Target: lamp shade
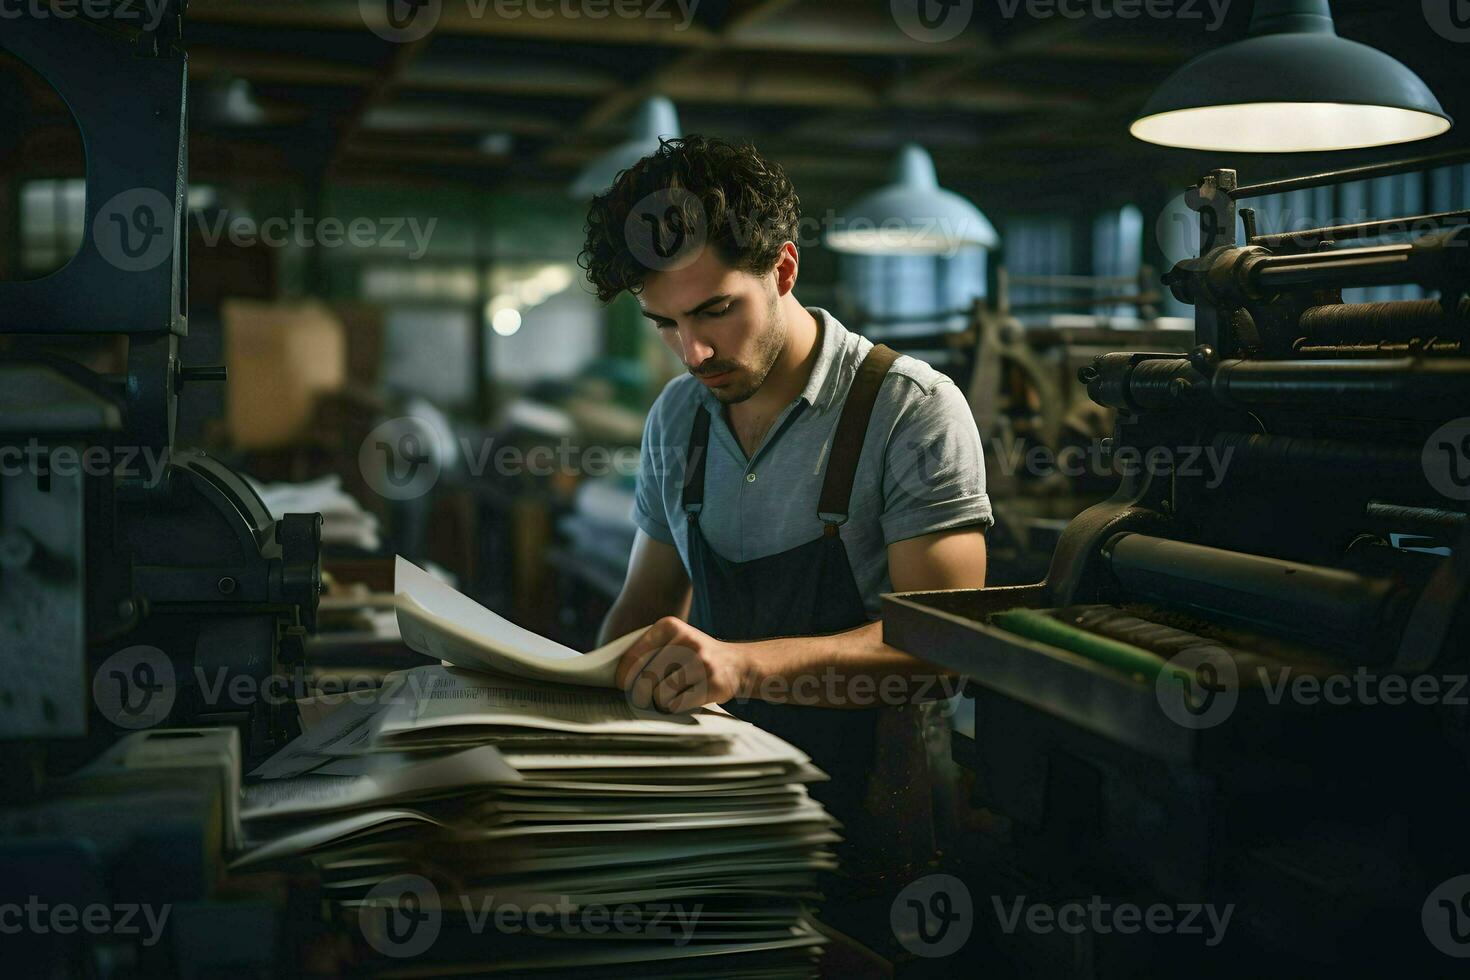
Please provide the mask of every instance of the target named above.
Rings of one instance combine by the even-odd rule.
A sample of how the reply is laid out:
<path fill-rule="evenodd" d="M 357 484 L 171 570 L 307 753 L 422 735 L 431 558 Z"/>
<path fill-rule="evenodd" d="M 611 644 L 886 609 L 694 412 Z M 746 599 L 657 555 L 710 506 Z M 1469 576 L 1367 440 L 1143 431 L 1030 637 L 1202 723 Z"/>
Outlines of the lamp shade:
<path fill-rule="evenodd" d="M 606 191 L 612 186 L 618 174 L 659 149 L 660 139 L 678 138 L 681 134 L 676 110 L 671 100 L 661 96 L 653 96 L 643 102 L 634 117 L 630 129 L 630 138 L 602 154 L 586 167 L 573 183 L 569 191 L 573 197 L 588 198 Z"/>
<path fill-rule="evenodd" d="M 1258 0 L 1248 38 L 1207 53 L 1187 63 L 1159 87 L 1130 128 L 1135 137 L 1154 144 L 1202 150 L 1269 153 L 1340 150 L 1409 142 L 1436 136 L 1450 129 L 1453 123 L 1427 85 L 1404 64 L 1371 47 L 1337 36 L 1327 0 Z"/>
<path fill-rule="evenodd" d="M 839 214 L 824 237 L 828 247 L 845 252 L 869 254 L 949 254 L 964 246 L 993 248 L 999 244 L 999 236 L 986 216 L 964 197 L 939 187 L 932 159 L 923 148 L 910 142 L 901 149 L 891 183 L 865 196 Z"/>

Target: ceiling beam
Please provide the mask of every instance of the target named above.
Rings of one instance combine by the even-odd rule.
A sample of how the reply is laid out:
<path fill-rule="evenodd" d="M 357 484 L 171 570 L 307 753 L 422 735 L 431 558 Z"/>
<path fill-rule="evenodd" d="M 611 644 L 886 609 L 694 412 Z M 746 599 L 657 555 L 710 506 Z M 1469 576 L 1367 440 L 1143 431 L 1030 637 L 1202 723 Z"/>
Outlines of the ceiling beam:
<path fill-rule="evenodd" d="M 371 83 L 365 87 L 362 95 L 337 131 L 327 166 L 327 172 L 329 176 L 335 171 L 347 147 L 361 129 L 370 112 L 392 91 L 398 79 L 425 49 L 432 34 L 416 40 L 395 44 L 386 63 Z"/>
<path fill-rule="evenodd" d="M 854 55 L 903 55 L 933 57 L 969 51 L 976 43 L 974 30 L 942 43 L 930 43 L 910 37 L 896 25 L 887 4 L 821 2 L 797 5 L 790 0 L 758 0 L 750 10 L 738 12 L 724 30 L 715 32 L 694 19 L 699 4 L 672 0 L 592 0 L 572 6 L 550 0 L 443 0 L 434 34 L 553 42 L 559 44 L 635 45 L 687 49 L 794 51 Z M 190 0 L 189 20 L 206 23 L 365 31 L 357 0 Z M 644 12 L 636 16 L 619 15 L 619 11 L 638 9 Z M 771 13 L 790 7 L 783 18 L 771 19 Z"/>
<path fill-rule="evenodd" d="M 245 78 L 253 82 L 261 82 L 357 87 L 372 83 L 376 73 L 370 68 L 288 54 L 203 45 L 190 46 L 189 55 L 191 78 L 225 75 Z"/>

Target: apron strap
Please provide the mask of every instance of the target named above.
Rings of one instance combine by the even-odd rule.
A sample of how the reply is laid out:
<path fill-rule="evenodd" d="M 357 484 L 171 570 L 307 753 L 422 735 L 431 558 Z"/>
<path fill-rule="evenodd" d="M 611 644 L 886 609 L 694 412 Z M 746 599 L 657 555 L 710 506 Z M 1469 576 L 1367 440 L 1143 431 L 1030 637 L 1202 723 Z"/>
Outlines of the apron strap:
<path fill-rule="evenodd" d="M 852 382 L 834 435 L 818 506 L 818 515 L 828 526 L 828 533 L 835 533 L 835 527 L 847 521 L 851 493 L 870 417 L 882 382 L 892 364 L 901 355 L 885 345 L 876 343 L 863 359 Z"/>
<path fill-rule="evenodd" d="M 691 519 L 702 509 L 704 498 L 705 464 L 706 460 L 710 419 L 708 411 L 704 406 L 700 406 L 695 416 L 689 443 L 686 464 L 687 468 L 682 493 L 682 507 Z"/>

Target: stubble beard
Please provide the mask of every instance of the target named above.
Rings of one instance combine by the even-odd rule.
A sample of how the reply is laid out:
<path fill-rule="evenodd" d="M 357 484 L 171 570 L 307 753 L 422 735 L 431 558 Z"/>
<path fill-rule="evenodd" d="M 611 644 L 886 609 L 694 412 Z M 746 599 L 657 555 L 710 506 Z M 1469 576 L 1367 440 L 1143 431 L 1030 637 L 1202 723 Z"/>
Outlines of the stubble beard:
<path fill-rule="evenodd" d="M 751 381 L 737 388 L 733 387 L 723 391 L 716 389 L 713 393 L 721 403 L 727 405 L 736 404 L 749 399 L 760 389 L 786 345 L 788 336 L 787 326 L 780 312 L 777 297 L 772 296 L 767 308 L 766 325 L 757 339 L 755 350 L 755 363 L 750 370 Z"/>

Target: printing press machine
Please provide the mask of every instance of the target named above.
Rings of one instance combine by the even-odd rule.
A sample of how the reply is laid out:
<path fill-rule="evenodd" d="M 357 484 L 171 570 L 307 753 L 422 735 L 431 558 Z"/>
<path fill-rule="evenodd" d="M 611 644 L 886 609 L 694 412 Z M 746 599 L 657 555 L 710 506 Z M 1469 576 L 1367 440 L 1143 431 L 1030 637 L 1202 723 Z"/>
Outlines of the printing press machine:
<path fill-rule="evenodd" d="M 1470 846 L 1463 831 L 1470 728 L 1464 685 L 1470 628 L 1470 302 L 1470 211 L 1392 219 L 1285 234 L 1257 234 L 1250 197 L 1430 168 L 1470 157 L 1463 153 L 1241 187 L 1233 170 L 1214 170 L 1186 197 L 1201 219 L 1201 253 L 1167 273 L 1163 282 L 1197 311 L 1190 353 L 1108 352 L 1078 372 L 1094 401 L 1119 413 L 1108 449 L 1131 462 L 1116 496 L 1081 513 L 1064 531 L 1046 578 L 1037 584 L 884 597 L 885 641 L 966 676 L 975 719 L 955 724 L 954 757 L 971 776 L 970 807 L 946 858 L 968 884 L 977 924 L 1020 975 L 1108 977 L 1142 975 L 1297 975 L 1334 966 L 1372 975 L 1457 966 L 1429 940 L 1437 885 L 1470 870 Z M 1027 903 L 1115 901 L 1234 904 L 1224 941 L 1207 947 L 1198 935 L 1006 929 L 999 913 L 1021 895 Z M 1343 288 L 1415 283 L 1438 299 L 1344 305 Z M 1413 228 L 1412 241 L 1355 247 L 1340 244 Z M 1221 481 L 1200 460 L 1209 452 L 1224 463 Z"/>
<path fill-rule="evenodd" d="M 136 31 L 32 10 L 6 17 L 0 45 L 55 85 L 81 129 L 86 156 L 85 228 L 78 252 L 64 268 L 40 280 L 0 283 L 0 331 L 8 344 L 0 368 L 0 443 L 8 462 L 0 478 L 0 793 L 0 903 L 88 906 L 157 903 L 171 909 L 165 941 L 147 948 L 118 931 L 109 936 L 6 931 L 6 966 L 36 975 L 150 975 L 269 970 L 279 912 L 269 901 L 216 902 L 222 854 L 237 842 L 239 773 L 293 735 L 288 700 L 260 694 L 300 662 L 305 638 L 314 627 L 320 589 L 320 514 L 292 514 L 275 521 L 246 480 L 211 457 L 174 447 L 176 403 L 184 385 L 223 380 L 224 368 L 187 365 L 187 61 L 180 42 L 183 5 L 171 2 L 154 27 Z M 67 353 L 121 338 L 126 340 L 126 369 L 120 376 L 93 372 Z"/>

